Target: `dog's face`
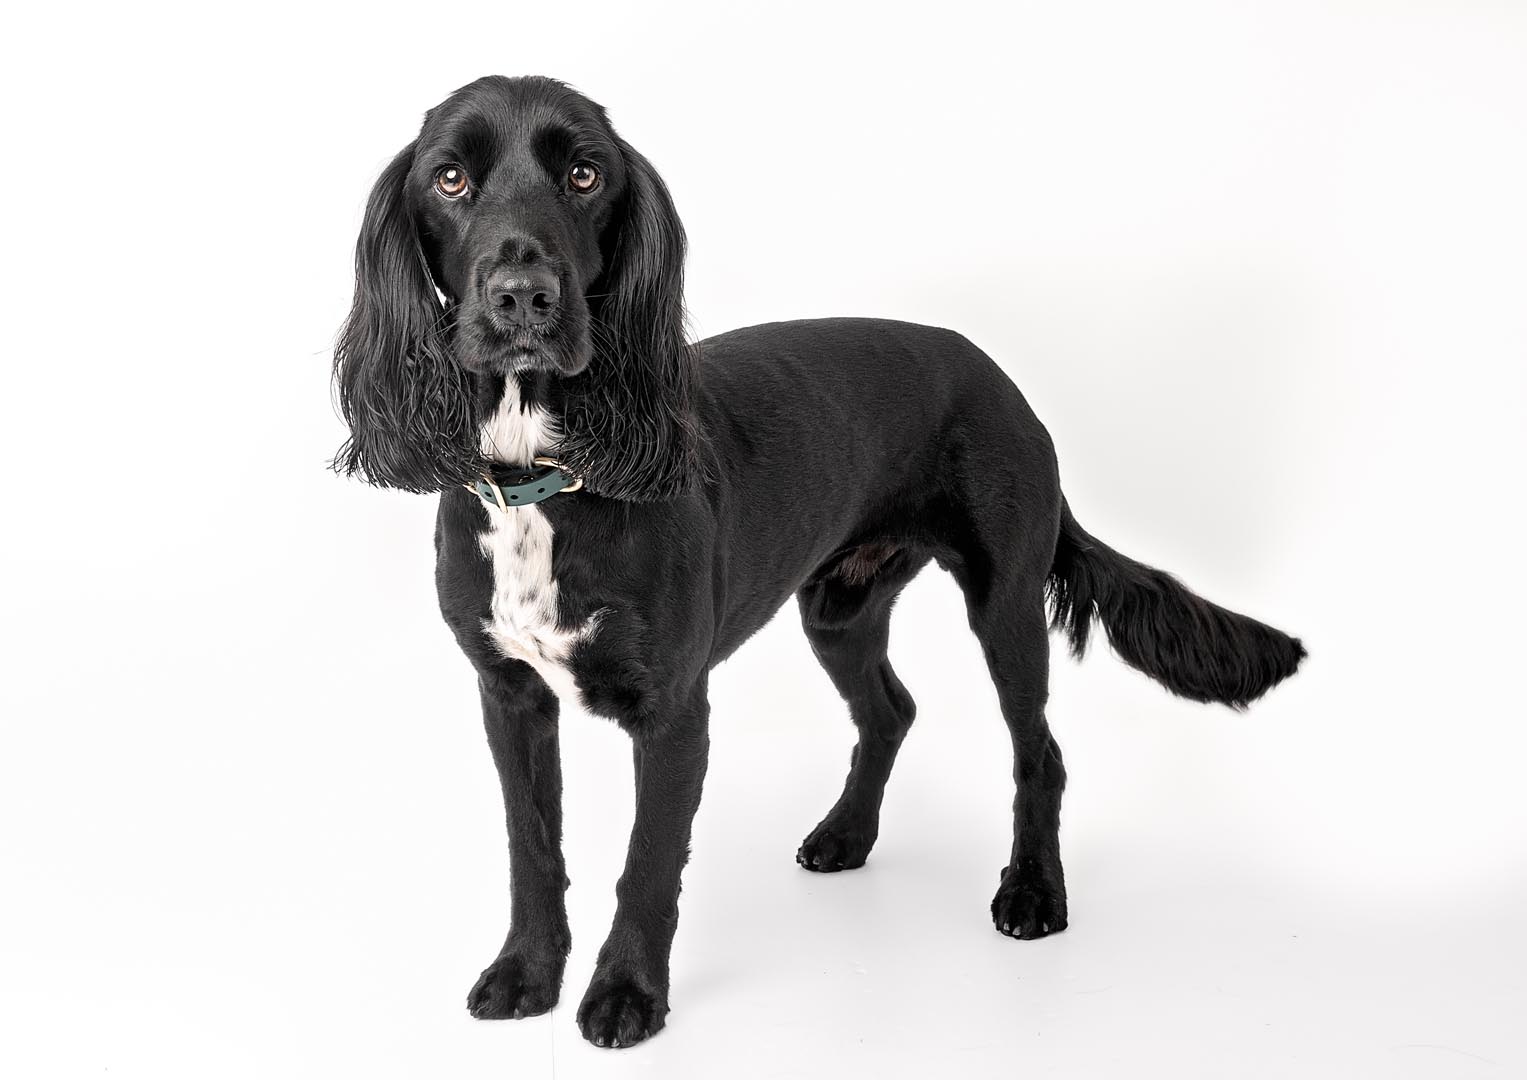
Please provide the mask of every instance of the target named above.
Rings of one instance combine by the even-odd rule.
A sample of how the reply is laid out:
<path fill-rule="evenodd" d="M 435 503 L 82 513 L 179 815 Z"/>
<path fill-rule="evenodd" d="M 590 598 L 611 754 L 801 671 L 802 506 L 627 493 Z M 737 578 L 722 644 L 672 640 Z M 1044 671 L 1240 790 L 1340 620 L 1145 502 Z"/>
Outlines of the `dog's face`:
<path fill-rule="evenodd" d="M 335 383 L 350 437 L 335 459 L 335 468 L 375 484 L 425 493 L 447 489 L 481 475 L 480 424 L 508 377 L 550 411 L 560 436 L 553 450 L 596 494 L 635 500 L 667 498 L 690 488 L 699 467 L 691 398 L 696 356 L 685 340 L 682 291 L 684 234 L 668 192 L 648 161 L 615 133 L 600 106 L 553 79 L 486 77 L 466 86 L 429 112 L 417 139 L 398 153 L 372 189 L 357 246 L 355 301 L 335 351 Z"/>
<path fill-rule="evenodd" d="M 470 85 L 430 113 L 417 141 L 407 181 L 423 248 L 438 286 L 456 306 L 456 359 L 470 371 L 504 373 L 539 367 L 570 376 L 586 369 L 592 358 L 587 292 L 603 271 L 609 226 L 627 191 L 627 170 L 617 140 L 601 110 L 581 96 L 551 82 L 492 79 Z"/>

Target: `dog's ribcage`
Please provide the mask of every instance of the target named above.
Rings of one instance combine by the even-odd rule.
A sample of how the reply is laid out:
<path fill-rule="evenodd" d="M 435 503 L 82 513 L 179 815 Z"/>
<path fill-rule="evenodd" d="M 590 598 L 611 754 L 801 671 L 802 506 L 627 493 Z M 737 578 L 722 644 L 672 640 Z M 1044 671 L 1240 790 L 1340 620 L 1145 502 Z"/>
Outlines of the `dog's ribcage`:
<path fill-rule="evenodd" d="M 504 656 L 529 663 L 558 696 L 573 704 L 579 700 L 576 682 L 567 662 L 575 644 L 593 634 L 600 614 L 571 629 L 562 627 L 557 620 L 557 584 L 553 575 L 553 531 L 550 522 L 538 504 L 502 510 L 488 506 L 489 525 L 479 538 L 481 550 L 492 566 L 493 587 L 490 615 L 484 622 L 485 632 Z M 482 451 L 493 460 L 513 466 L 528 466 L 536 455 L 546 453 L 556 435 L 549 418 L 538 408 L 523 410 L 517 380 L 512 376 L 506 378 L 503 398 L 482 431 Z"/>

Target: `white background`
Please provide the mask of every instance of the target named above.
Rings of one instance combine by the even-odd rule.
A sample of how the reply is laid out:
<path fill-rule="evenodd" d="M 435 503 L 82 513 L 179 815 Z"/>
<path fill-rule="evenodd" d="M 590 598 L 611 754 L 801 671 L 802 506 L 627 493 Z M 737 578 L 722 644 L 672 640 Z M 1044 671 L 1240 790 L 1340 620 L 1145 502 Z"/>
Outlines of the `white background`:
<path fill-rule="evenodd" d="M 12 11 L 4 49 L 4 656 L 0 816 L 0 1071 L 11 1077 L 894 1076 L 1506 1077 L 1527 1071 L 1527 797 L 1523 793 L 1523 373 L 1527 348 L 1527 16 L 1510 2 L 1034 5 L 553 4 L 82 8 Z M 794 848 L 838 794 L 853 731 L 788 611 L 713 677 L 713 759 L 683 899 L 668 1031 L 618 1055 L 585 1046 L 572 1018 L 610 916 L 631 806 L 627 742 L 609 722 L 571 712 L 563 722 L 573 953 L 560 1009 L 523 1023 L 470 1021 L 462 1001 L 505 930 L 507 872 L 498 795 L 469 670 L 437 616 L 432 587 L 432 501 L 341 482 L 324 470 L 342 435 L 327 389 L 328 350 L 351 294 L 350 256 L 366 190 L 428 106 L 485 72 L 555 74 L 594 96 L 669 180 L 692 239 L 689 298 L 698 334 L 789 316 L 877 314 L 954 326 L 1001 360 L 1055 436 L 1070 504 L 1090 531 L 1217 599 L 1305 637 L 1308 668 L 1245 716 L 1177 701 L 1100 650 L 1079 666 L 1056 655 L 1050 713 L 1073 776 L 1063 819 L 1073 925 L 1040 943 L 1000 938 L 986 916 L 1010 832 L 1008 742 L 954 585 L 931 571 L 905 594 L 892 654 L 921 711 L 887 795 L 881 842 L 865 871 L 818 878 L 793 865 Z"/>

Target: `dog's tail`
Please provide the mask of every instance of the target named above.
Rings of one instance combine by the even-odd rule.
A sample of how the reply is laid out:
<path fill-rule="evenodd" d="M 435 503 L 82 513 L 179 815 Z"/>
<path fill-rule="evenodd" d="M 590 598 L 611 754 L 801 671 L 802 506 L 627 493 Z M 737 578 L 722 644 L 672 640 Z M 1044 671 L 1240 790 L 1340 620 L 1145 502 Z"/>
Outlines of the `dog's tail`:
<path fill-rule="evenodd" d="M 1047 583 L 1052 628 L 1066 632 L 1074 656 L 1084 655 L 1094 617 L 1100 620 L 1115 651 L 1129 664 L 1184 698 L 1242 708 L 1294 673 L 1306 653 L 1300 641 L 1258 621 L 1212 604 L 1191 592 L 1170 575 L 1130 559 L 1104 545 L 1081 528 L 1063 502 L 1061 529 Z"/>

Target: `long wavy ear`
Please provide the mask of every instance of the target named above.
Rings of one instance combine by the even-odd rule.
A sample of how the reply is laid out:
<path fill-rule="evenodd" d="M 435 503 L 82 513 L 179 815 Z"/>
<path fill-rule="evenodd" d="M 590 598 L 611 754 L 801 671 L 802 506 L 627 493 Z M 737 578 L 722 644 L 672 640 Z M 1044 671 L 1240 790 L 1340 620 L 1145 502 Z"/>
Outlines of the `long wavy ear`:
<path fill-rule="evenodd" d="M 605 271 L 590 289 L 593 355 L 587 370 L 563 382 L 562 435 L 556 453 L 583 479 L 588 490 L 609 497 L 641 501 L 668 499 L 683 493 L 703 478 L 694 407 L 697 351 L 685 341 L 683 295 L 684 231 L 666 187 L 646 158 L 618 139 L 627 177 L 624 199 L 607 233 Z"/>
<path fill-rule="evenodd" d="M 335 349 L 334 378 L 340 409 L 351 433 L 332 463 L 336 471 L 377 485 L 417 492 L 437 492 L 475 478 L 480 473 L 480 454 L 474 442 L 474 396 L 471 378 L 452 358 L 446 340 L 449 312 L 440 304 L 420 247 L 404 186 L 415 153 L 412 142 L 389 163 L 370 194 L 356 250 L 356 284 L 353 306 Z"/>

